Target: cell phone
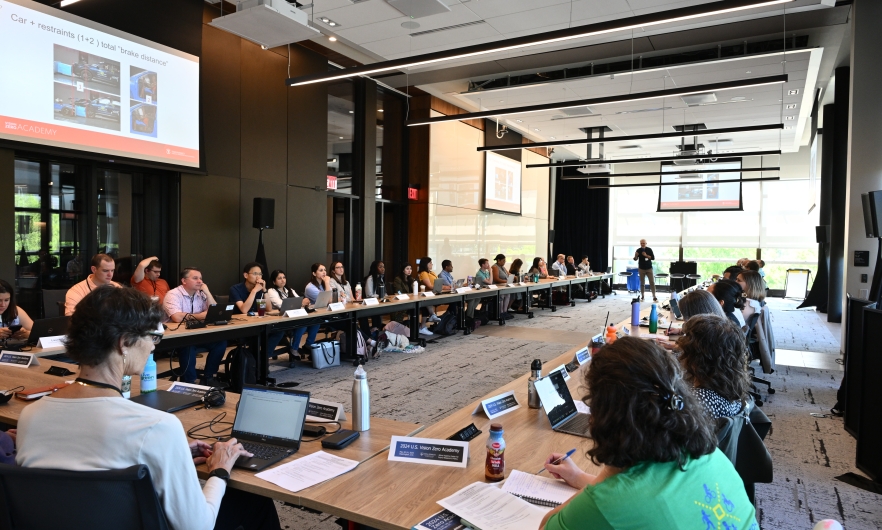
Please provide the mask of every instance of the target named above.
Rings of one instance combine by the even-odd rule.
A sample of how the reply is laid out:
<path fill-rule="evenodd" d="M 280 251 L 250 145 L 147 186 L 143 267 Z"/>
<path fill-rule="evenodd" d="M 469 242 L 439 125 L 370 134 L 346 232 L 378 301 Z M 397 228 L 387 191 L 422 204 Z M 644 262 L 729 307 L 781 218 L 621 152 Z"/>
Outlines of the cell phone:
<path fill-rule="evenodd" d="M 330 449 L 343 449 L 349 445 L 361 435 L 358 431 L 342 429 L 322 440 L 322 447 Z"/>
<path fill-rule="evenodd" d="M 22 329 L 22 325 L 12 325 L 7 327 L 10 330 L 11 334 L 15 334 L 16 333 Z"/>

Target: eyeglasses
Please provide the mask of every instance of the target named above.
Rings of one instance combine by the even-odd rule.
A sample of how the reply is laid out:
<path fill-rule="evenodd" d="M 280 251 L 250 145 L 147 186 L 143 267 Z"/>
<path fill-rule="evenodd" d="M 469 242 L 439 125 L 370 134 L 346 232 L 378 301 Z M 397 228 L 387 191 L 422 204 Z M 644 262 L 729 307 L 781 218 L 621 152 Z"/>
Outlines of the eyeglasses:
<path fill-rule="evenodd" d="M 147 335 L 154 345 L 158 344 L 162 339 L 164 334 L 154 331 L 150 331 Z"/>
<path fill-rule="evenodd" d="M 334 268 L 336 269 L 342 269 L 344 268 L 343 265 L 339 265 Z"/>
<path fill-rule="evenodd" d="M 263 275 L 263 273 L 261 272 L 250 272 L 249 275 L 258 276 L 262 277 Z"/>

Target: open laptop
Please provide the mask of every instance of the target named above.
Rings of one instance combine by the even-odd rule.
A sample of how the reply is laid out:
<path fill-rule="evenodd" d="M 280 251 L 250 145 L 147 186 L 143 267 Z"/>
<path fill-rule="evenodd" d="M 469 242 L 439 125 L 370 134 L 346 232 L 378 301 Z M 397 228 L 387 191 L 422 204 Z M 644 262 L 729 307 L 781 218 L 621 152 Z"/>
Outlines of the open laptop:
<path fill-rule="evenodd" d="M 679 307 L 677 299 L 672 297 L 669 301 L 670 308 L 673 315 L 677 320 L 683 320 L 682 314 Z"/>
<path fill-rule="evenodd" d="M 280 315 L 284 315 L 287 311 L 299 309 L 303 308 L 303 297 L 290 297 L 283 300 L 279 310 Z"/>
<path fill-rule="evenodd" d="M 442 279 L 439 278 L 434 281 L 433 287 L 433 291 L 437 296 L 437 294 L 441 294 L 443 291 L 443 287 L 444 283 Z"/>
<path fill-rule="evenodd" d="M 556 370 L 547 376 L 536 381 L 535 385 L 545 411 L 554 431 L 567 433 L 582 437 L 590 438 L 588 431 L 588 423 L 589 415 L 578 411 L 561 372 Z"/>
<path fill-rule="evenodd" d="M 310 394 L 306 391 L 284 388 L 243 385 L 232 430 L 232 437 L 236 438 L 253 457 L 240 456 L 234 466 L 255 471 L 262 470 L 299 450 Z"/>
<path fill-rule="evenodd" d="M 457 279 L 454 285 L 454 289 L 457 289 L 463 287 L 466 283 L 466 279 Z"/>
<path fill-rule="evenodd" d="M 315 304 L 309 305 L 310 309 L 320 309 L 327 308 L 330 303 L 331 303 L 333 294 L 332 291 L 321 291 L 317 296 Z"/>
<path fill-rule="evenodd" d="M 70 319 L 70 315 L 58 317 L 34 320 L 30 333 L 27 339 L 19 340 L 11 339 L 6 342 L 4 349 L 13 350 L 20 349 L 26 346 L 36 346 L 40 338 L 62 335 L 66 335 Z"/>
<path fill-rule="evenodd" d="M 228 324 L 234 313 L 236 308 L 234 304 L 221 305 L 219 304 L 211 304 L 208 309 L 204 321 L 207 325 L 223 325 Z"/>

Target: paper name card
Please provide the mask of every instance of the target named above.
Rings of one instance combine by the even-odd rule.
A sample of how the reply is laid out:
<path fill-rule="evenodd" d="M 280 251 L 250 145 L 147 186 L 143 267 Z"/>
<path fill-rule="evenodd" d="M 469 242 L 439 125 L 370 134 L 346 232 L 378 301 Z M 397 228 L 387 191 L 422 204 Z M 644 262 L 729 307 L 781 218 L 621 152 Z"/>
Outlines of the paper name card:
<path fill-rule="evenodd" d="M 511 283 L 508 283 L 507 282 L 506 287 L 512 287 L 515 286 Z"/>
<path fill-rule="evenodd" d="M 28 368 L 30 366 L 38 366 L 40 365 L 36 355 L 7 351 L 3 351 L 0 355 L 0 365 L 24 368 Z"/>
<path fill-rule="evenodd" d="M 395 296 L 395 299 L 400 300 L 408 300 L 410 299 L 409 295 L 405 294 L 399 294 Z"/>
<path fill-rule="evenodd" d="M 306 421 L 338 421 L 346 419 L 344 408 L 342 404 L 324 401 L 320 400 L 310 399 L 308 404 Z"/>
<path fill-rule="evenodd" d="M 459 295 L 460 294 L 472 291 L 472 288 L 470 287 L 459 287 L 461 288 L 457 288 L 456 291 Z"/>
<path fill-rule="evenodd" d="M 436 294 L 432 291 L 426 291 L 421 293 L 421 296 L 428 297 L 434 297 L 435 295 Z"/>
<path fill-rule="evenodd" d="M 488 289 L 498 289 L 498 286 L 492 284 L 487 286 Z"/>
<path fill-rule="evenodd" d="M 417 438 L 398 436 L 392 436 L 391 446 L 388 455 L 388 461 L 404 462 L 462 468 L 467 468 L 469 443 L 460 441 Z"/>
<path fill-rule="evenodd" d="M 575 356 L 575 360 L 579 363 L 580 366 L 591 360 L 591 353 L 590 348 L 586 346 L 576 352 Z"/>
<path fill-rule="evenodd" d="M 296 309 L 285 311 L 284 316 L 289 318 L 307 316 L 307 311 L 303 308 L 298 308 L 300 309 Z"/>
<path fill-rule="evenodd" d="M 342 302 L 337 302 L 335 303 L 330 303 L 328 306 L 328 310 L 331 311 L 337 311 L 344 310 L 346 305 Z"/>
<path fill-rule="evenodd" d="M 169 392 L 202 398 L 210 388 L 209 386 L 195 384 L 182 382 L 174 382 L 168 390 Z"/>
<path fill-rule="evenodd" d="M 379 305 L 379 300 L 375 298 L 364 298 L 363 302 L 365 306 L 374 306 Z"/>
<path fill-rule="evenodd" d="M 551 371 L 552 373 L 556 371 L 559 371 L 565 380 L 569 380 L 570 378 L 569 372 L 567 371 L 566 366 L 567 365 L 563 364 Z"/>
<path fill-rule="evenodd" d="M 63 340 L 67 337 L 64 335 L 57 335 L 59 336 L 41 337 L 38 342 L 37 347 L 44 349 L 51 348 L 60 347 L 64 347 Z"/>
<path fill-rule="evenodd" d="M 520 407 L 513 390 L 508 392 L 483 400 L 477 408 L 473 411 L 473 415 L 483 411 L 490 420 L 494 419 Z"/>

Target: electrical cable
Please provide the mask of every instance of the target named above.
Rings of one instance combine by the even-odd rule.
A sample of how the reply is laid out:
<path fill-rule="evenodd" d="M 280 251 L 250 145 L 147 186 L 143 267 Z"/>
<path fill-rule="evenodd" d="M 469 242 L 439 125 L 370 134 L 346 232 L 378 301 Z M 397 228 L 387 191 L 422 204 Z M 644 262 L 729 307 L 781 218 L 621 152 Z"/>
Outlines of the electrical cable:
<path fill-rule="evenodd" d="M 326 433 L 317 437 L 309 438 L 311 439 L 302 438 L 301 441 L 306 442 L 312 442 L 317 441 L 323 438 L 328 435 L 334 434 L 338 432 L 342 429 L 342 424 L 338 421 L 307 421 L 304 423 L 311 424 L 336 424 L 338 429 Z"/>
<path fill-rule="evenodd" d="M 219 441 L 226 436 L 224 434 L 228 429 L 232 433 L 233 422 L 222 421 L 225 417 L 227 413 L 225 412 L 220 412 L 216 417 L 211 420 L 204 422 L 193 427 L 187 431 L 188 438 L 189 437 L 196 440 L 206 440 L 213 439 Z M 197 432 L 207 428 L 212 433 L 211 435 L 201 434 Z M 215 425 L 229 425 L 220 430 L 215 430 Z"/>

